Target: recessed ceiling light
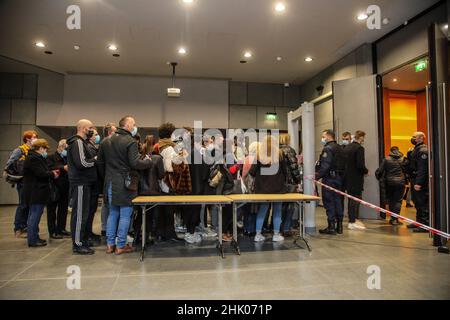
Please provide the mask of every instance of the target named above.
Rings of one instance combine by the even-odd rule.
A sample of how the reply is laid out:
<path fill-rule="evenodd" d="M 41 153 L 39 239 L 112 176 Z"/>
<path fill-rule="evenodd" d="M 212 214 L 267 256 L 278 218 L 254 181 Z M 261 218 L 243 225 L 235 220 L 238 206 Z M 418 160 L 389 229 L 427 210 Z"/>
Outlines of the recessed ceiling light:
<path fill-rule="evenodd" d="M 278 2 L 277 4 L 276 2 L 275 9 L 278 12 L 284 12 L 286 9 L 286 7 L 284 3 L 280 2 Z"/>
<path fill-rule="evenodd" d="M 112 44 L 111 43 L 108 47 L 108 49 L 112 51 L 116 51 L 118 49 L 116 45 Z"/>
<path fill-rule="evenodd" d="M 313 60 L 313 58 L 311 57 L 306 57 L 305 60 L 307 62 L 312 62 Z"/>
<path fill-rule="evenodd" d="M 36 46 L 41 48 L 45 47 L 45 44 L 42 42 L 36 42 L 35 44 Z"/>
<path fill-rule="evenodd" d="M 361 21 L 366 20 L 368 17 L 369 16 L 365 13 L 360 13 L 359 15 L 358 13 L 357 19 Z"/>
<path fill-rule="evenodd" d="M 448 25 L 447 23 L 444 27 L 445 30 L 448 30 Z"/>
<path fill-rule="evenodd" d="M 278 61 L 282 61 L 282 57 L 281 56 L 277 56 L 279 57 L 276 57 L 277 62 Z"/>
<path fill-rule="evenodd" d="M 193 0 L 183 0 L 184 3 L 192 3 L 195 1 Z"/>
<path fill-rule="evenodd" d="M 74 49 L 76 50 L 79 50 L 80 48 L 80 46 L 76 45 L 74 45 Z"/>
<path fill-rule="evenodd" d="M 391 81 L 396 82 L 398 82 L 398 80 L 399 79 L 395 78 Z"/>
<path fill-rule="evenodd" d="M 186 49 L 183 47 L 182 47 L 178 49 L 178 53 L 183 55 L 187 53 Z"/>
<path fill-rule="evenodd" d="M 252 56 L 252 53 L 248 51 L 244 53 L 244 57 L 249 58 L 253 57 Z"/>

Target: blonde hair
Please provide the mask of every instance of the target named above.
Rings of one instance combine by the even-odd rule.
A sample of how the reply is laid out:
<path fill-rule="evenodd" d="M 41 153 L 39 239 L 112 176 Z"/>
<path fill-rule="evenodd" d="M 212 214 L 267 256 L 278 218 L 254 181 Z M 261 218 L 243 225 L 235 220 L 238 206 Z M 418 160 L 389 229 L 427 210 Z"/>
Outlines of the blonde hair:
<path fill-rule="evenodd" d="M 282 134 L 281 134 L 279 139 L 280 141 L 280 145 L 290 145 L 291 139 L 290 135 L 286 133 Z"/>
<path fill-rule="evenodd" d="M 280 158 L 280 154 L 279 143 L 275 137 L 271 135 L 267 135 L 264 140 L 260 143 L 258 145 L 258 160 L 263 164 L 267 164 L 278 163 Z"/>
<path fill-rule="evenodd" d="M 50 149 L 50 147 L 47 141 L 48 140 L 42 139 L 38 139 L 33 143 L 32 148 L 33 150 L 37 150 L 42 147 L 43 148 L 48 149 L 46 150 Z"/>

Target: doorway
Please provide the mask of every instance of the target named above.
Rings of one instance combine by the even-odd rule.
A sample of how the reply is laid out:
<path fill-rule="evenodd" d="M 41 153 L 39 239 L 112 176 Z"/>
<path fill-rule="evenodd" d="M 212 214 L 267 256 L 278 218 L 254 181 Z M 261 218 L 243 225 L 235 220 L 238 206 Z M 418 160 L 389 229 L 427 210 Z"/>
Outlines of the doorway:
<path fill-rule="evenodd" d="M 412 134 L 417 131 L 424 132 L 428 137 L 428 130 L 427 101 L 426 88 L 429 82 L 429 61 L 428 57 L 422 57 L 412 62 L 407 64 L 382 76 L 383 92 L 384 152 L 384 156 L 388 156 L 391 146 L 397 146 L 404 155 L 413 147 L 410 141 Z"/>

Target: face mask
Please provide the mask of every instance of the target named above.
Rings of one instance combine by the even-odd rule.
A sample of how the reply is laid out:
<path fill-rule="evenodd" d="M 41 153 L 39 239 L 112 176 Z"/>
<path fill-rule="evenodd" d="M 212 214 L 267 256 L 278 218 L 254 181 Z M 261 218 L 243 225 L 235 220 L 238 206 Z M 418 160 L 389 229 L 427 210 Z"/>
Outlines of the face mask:
<path fill-rule="evenodd" d="M 66 157 L 67 155 L 67 150 L 63 150 L 60 154 L 61 157 Z"/>
<path fill-rule="evenodd" d="M 327 140 L 324 138 L 322 138 L 321 143 L 322 145 L 326 145 L 327 144 Z"/>
<path fill-rule="evenodd" d="M 417 143 L 415 138 L 413 136 L 411 139 L 411 144 L 416 145 Z"/>
<path fill-rule="evenodd" d="M 133 137 L 137 134 L 138 130 L 139 129 L 135 126 L 132 131 L 131 134 Z"/>
<path fill-rule="evenodd" d="M 99 144 L 100 142 L 100 137 L 101 136 L 97 135 L 94 142 L 95 144 Z"/>
<path fill-rule="evenodd" d="M 345 145 L 349 145 L 349 141 L 347 140 L 343 140 L 342 143 L 342 145 L 347 146 Z"/>
<path fill-rule="evenodd" d="M 91 137 L 94 135 L 94 131 L 93 130 L 89 130 L 86 135 L 87 139 L 93 138 Z"/>
<path fill-rule="evenodd" d="M 41 154 L 43 158 L 47 158 L 48 154 L 49 153 L 45 152 Z"/>

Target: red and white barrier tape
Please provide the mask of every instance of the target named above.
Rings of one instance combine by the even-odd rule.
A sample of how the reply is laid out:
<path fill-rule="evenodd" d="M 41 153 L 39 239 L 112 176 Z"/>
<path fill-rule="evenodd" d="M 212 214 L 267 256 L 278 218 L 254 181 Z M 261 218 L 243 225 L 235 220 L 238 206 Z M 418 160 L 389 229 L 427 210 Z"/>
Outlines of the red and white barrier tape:
<path fill-rule="evenodd" d="M 390 211 L 377 206 L 365 201 L 334 188 L 322 183 L 322 182 L 318 181 L 311 177 L 305 177 L 308 179 L 319 185 L 348 198 L 360 203 L 365 206 L 373 209 L 378 212 L 383 212 L 393 217 L 409 223 L 426 230 L 432 233 L 443 237 L 450 240 L 450 235 L 442 231 L 433 228 L 426 225 L 422 224 L 403 216 L 397 214 Z"/>

